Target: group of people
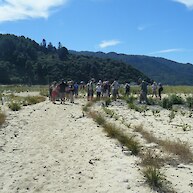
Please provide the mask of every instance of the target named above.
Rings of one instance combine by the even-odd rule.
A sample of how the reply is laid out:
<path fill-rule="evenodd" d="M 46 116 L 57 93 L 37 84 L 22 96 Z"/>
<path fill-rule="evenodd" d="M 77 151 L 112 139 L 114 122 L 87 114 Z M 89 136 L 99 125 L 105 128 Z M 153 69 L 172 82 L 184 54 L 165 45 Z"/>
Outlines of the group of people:
<path fill-rule="evenodd" d="M 112 96 L 112 97 L 115 101 L 119 96 L 119 91 L 120 85 L 117 80 L 114 80 L 111 84 L 110 81 L 105 81 L 99 80 L 97 83 L 93 77 L 86 85 L 82 80 L 79 85 L 78 83 L 71 80 L 66 82 L 67 81 L 62 80 L 59 82 L 54 81 L 49 87 L 49 93 L 50 99 L 54 104 L 57 99 L 59 99 L 62 105 L 65 101 L 67 99 L 72 103 L 74 103 L 74 99 L 78 96 L 79 89 L 83 90 L 87 92 L 87 98 L 88 102 L 93 100 L 93 96 L 96 95 L 96 98 L 100 100 L 101 97 L 108 97 Z M 144 80 L 140 82 L 140 93 L 139 102 L 142 103 L 148 103 L 147 97 L 148 91 L 148 87 L 149 83 Z M 157 84 L 156 82 L 153 82 L 151 86 L 152 86 L 152 97 L 157 97 L 161 100 L 161 92 L 163 91 L 163 87 L 161 83 Z M 130 85 L 131 84 L 127 83 L 124 86 L 125 90 L 125 94 L 127 97 L 130 93 Z M 158 96 L 157 96 L 157 92 L 158 92 Z"/>
<path fill-rule="evenodd" d="M 67 82 L 63 80 L 61 80 L 61 81 L 57 83 L 55 80 L 50 86 L 49 84 L 49 96 L 51 101 L 55 104 L 55 102 L 58 98 L 60 100 L 61 104 L 65 102 L 65 99 L 69 99 L 71 103 L 74 103 L 74 96 L 76 97 L 78 96 L 78 92 L 79 86 L 77 83 L 78 82 L 69 81 Z"/>
<path fill-rule="evenodd" d="M 100 79 L 96 84 L 96 86 L 93 85 L 95 85 L 95 81 L 96 80 L 92 79 L 87 83 L 87 100 L 89 101 L 93 99 L 94 92 L 96 89 L 96 95 L 97 99 L 101 100 L 99 99 L 102 97 L 110 97 L 110 95 L 112 95 L 115 101 L 117 99 L 119 92 L 118 94 L 118 90 L 120 86 L 117 80 L 114 80 L 114 81 L 111 85 L 109 81 L 103 81 L 103 83 Z"/>

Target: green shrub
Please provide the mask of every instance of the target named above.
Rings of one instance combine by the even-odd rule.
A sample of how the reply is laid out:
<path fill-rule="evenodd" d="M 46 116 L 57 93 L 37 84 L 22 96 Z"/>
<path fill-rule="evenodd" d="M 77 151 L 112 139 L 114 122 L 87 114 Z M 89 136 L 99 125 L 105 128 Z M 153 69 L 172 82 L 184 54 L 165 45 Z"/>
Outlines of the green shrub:
<path fill-rule="evenodd" d="M 169 98 L 163 98 L 162 103 L 162 107 L 166 109 L 171 109 L 172 108 L 172 104 Z"/>
<path fill-rule="evenodd" d="M 29 96 L 24 99 L 26 100 L 28 105 L 36 104 L 41 102 L 45 101 L 45 97 L 41 96 Z"/>
<path fill-rule="evenodd" d="M 186 99 L 186 103 L 189 108 L 193 108 L 193 97 L 187 97 Z"/>
<path fill-rule="evenodd" d="M 162 101 L 162 107 L 166 109 L 172 109 L 172 106 L 176 104 L 180 105 L 178 104 L 184 104 L 184 102 L 183 98 L 174 94 L 168 97 L 169 98 L 164 98 Z"/>
<path fill-rule="evenodd" d="M 172 104 L 184 104 L 184 102 L 183 98 L 177 95 L 174 94 L 170 96 L 169 99 L 170 100 Z"/>
<path fill-rule="evenodd" d="M 151 187 L 154 189 L 154 188 L 158 188 L 161 189 L 163 185 L 164 175 L 161 173 L 160 173 L 159 169 L 156 168 L 152 166 L 149 166 L 143 170 L 143 173 L 145 177 L 147 182 L 150 186 Z"/>
<path fill-rule="evenodd" d="M 12 102 L 8 105 L 9 107 L 12 111 L 19 111 L 21 109 L 21 105 L 19 103 L 15 102 Z"/>
<path fill-rule="evenodd" d="M 108 97 L 103 101 L 105 102 L 105 106 L 108 107 L 109 106 L 111 102 L 111 98 L 109 97 Z"/>
<path fill-rule="evenodd" d="M 156 99 L 155 99 L 152 97 L 148 97 L 148 105 L 156 105 L 157 103 Z"/>
<path fill-rule="evenodd" d="M 134 102 L 136 99 L 137 98 L 132 95 L 129 95 L 126 100 L 126 102 L 130 104 L 130 103 L 134 103 Z"/>

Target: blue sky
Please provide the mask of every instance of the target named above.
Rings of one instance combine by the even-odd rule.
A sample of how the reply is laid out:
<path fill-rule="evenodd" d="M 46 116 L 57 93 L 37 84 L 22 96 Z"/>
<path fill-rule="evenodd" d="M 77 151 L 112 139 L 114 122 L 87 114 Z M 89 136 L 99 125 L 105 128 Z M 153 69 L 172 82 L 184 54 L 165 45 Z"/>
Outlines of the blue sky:
<path fill-rule="evenodd" d="M 113 52 L 136 55 L 144 55 L 161 57 L 184 63 L 193 63 L 193 0 L 37 0 L 0 0 L 0 33 L 8 33 L 28 37 L 40 43 L 44 37 L 48 43 L 50 42 L 57 47 L 59 41 L 69 49 L 79 51 L 92 51 Z"/>

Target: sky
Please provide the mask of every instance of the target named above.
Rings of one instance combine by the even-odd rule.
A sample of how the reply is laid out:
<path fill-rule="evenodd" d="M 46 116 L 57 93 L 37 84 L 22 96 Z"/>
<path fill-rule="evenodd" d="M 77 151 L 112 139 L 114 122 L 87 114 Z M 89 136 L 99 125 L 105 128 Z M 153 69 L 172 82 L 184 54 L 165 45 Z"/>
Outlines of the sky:
<path fill-rule="evenodd" d="M 48 44 L 50 42 L 57 47 L 59 42 L 69 50 L 84 51 L 101 51 L 106 53 L 110 52 L 114 52 L 132 55 L 143 55 L 161 57 L 178 62 L 187 63 L 193 63 L 193 0 L 0 0 L 0 33 L 5 34 L 14 34 L 18 36 L 24 36 L 36 41 L 37 43 L 41 43 L 44 38 Z"/>

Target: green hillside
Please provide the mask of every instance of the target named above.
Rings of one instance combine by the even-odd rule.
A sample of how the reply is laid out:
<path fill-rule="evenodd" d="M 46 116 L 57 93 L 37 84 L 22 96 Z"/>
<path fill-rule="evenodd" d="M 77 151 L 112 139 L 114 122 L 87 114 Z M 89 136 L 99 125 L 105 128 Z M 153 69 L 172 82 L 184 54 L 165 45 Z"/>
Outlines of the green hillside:
<path fill-rule="evenodd" d="M 42 40 L 41 45 L 32 40 L 23 36 L 19 37 L 14 35 L 6 34 L 0 34 L 0 84 L 13 84 L 17 83 L 28 84 L 47 84 L 52 81 L 57 80 L 63 79 L 67 80 L 71 79 L 75 81 L 83 81 L 87 82 L 92 77 L 96 79 L 107 80 L 111 80 L 118 79 L 120 82 L 133 81 L 137 82 L 139 78 L 145 79 L 149 80 L 147 76 L 130 66 L 122 62 L 109 59 L 105 59 L 97 58 L 92 56 L 88 56 L 69 54 L 68 50 L 59 43 L 57 48 L 54 47 L 50 41 L 47 45 L 46 40 Z"/>
<path fill-rule="evenodd" d="M 162 58 L 157 57 L 153 57 L 136 55 L 131 55 L 119 54 L 112 52 L 105 54 L 107 53 L 99 52 L 79 52 L 71 51 L 71 53 L 76 54 L 99 57 L 105 59 L 103 58 L 108 58 L 113 59 L 117 61 L 121 61 L 126 63 L 130 65 L 139 70 L 145 74 L 150 78 L 158 82 L 162 82 L 163 84 L 176 85 L 192 85 L 193 83 L 193 65 L 188 63 L 186 64 L 180 63 Z"/>

